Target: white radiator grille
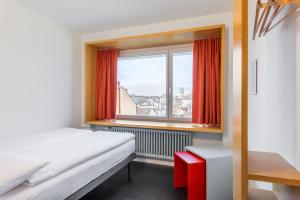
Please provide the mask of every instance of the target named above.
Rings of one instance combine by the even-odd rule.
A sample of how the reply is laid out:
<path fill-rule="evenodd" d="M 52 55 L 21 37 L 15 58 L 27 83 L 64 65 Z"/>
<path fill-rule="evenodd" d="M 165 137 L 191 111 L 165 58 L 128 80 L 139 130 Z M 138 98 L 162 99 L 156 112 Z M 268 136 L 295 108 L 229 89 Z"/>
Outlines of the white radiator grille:
<path fill-rule="evenodd" d="M 115 127 L 111 127 L 110 131 L 117 132 L 127 132 L 135 134 L 136 146 L 136 152 L 137 156 L 146 158 L 166 160 L 173 160 L 173 156 L 174 152 L 183 151 L 186 146 L 192 146 L 192 136 L 190 132 L 171 131 L 157 130 L 147 129 L 133 128 Z"/>

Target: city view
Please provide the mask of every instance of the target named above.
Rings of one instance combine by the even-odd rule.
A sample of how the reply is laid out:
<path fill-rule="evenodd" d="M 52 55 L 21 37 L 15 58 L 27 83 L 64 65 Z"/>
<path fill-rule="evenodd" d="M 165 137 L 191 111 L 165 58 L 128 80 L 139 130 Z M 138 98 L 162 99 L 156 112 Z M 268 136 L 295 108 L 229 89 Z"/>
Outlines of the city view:
<path fill-rule="evenodd" d="M 117 101 L 117 115 L 153 117 L 167 117 L 167 98 L 166 94 L 167 86 L 167 62 L 168 54 L 160 54 L 158 55 L 143 56 L 137 57 L 121 58 L 118 62 L 118 78 Z M 172 56 L 173 61 L 172 72 L 173 70 L 172 77 L 173 84 L 171 84 L 173 89 L 172 108 L 172 117 L 177 118 L 192 118 L 192 52 L 184 52 L 182 53 L 173 53 Z"/>
<path fill-rule="evenodd" d="M 143 96 L 132 94 L 131 95 L 130 91 L 119 83 L 118 89 L 117 114 L 120 115 L 146 116 L 149 117 L 166 117 L 167 105 L 167 101 L 165 93 L 159 96 Z M 180 88 L 180 90 L 174 95 L 173 100 L 173 112 L 172 114 L 174 118 L 192 118 L 192 93 L 185 93 L 184 88 Z"/>

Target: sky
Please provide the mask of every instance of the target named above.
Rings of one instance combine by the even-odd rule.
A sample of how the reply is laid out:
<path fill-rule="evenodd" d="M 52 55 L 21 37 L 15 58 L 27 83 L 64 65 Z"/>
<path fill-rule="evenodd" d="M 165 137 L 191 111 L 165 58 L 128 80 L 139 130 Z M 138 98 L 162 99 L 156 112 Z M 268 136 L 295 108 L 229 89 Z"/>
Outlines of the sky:
<path fill-rule="evenodd" d="M 177 53 L 179 54 L 174 54 L 173 61 L 173 88 L 175 92 L 175 95 L 179 90 L 179 88 L 182 87 L 185 89 L 185 93 L 187 94 L 192 92 L 192 86 L 193 58 L 192 53 L 186 54 L 181 54 Z"/>
<path fill-rule="evenodd" d="M 128 89 L 129 93 L 142 96 L 160 96 L 166 92 L 166 74 L 167 69 L 166 64 L 167 57 L 166 53 L 161 55 L 144 57 L 132 58 L 123 58 L 119 59 L 118 64 L 118 80 L 122 86 Z M 173 79 L 175 95 L 178 92 L 180 87 L 184 87 L 187 94 L 191 92 L 192 86 L 192 53 L 188 54 L 174 54 L 173 61 Z"/>

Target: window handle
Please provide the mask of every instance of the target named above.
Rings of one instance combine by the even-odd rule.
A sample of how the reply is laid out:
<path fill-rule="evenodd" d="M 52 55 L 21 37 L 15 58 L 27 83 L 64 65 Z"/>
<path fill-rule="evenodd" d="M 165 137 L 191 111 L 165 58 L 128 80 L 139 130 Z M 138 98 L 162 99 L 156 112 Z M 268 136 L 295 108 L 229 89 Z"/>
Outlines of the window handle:
<path fill-rule="evenodd" d="M 172 88 L 169 88 L 169 96 L 173 95 L 172 94 Z"/>

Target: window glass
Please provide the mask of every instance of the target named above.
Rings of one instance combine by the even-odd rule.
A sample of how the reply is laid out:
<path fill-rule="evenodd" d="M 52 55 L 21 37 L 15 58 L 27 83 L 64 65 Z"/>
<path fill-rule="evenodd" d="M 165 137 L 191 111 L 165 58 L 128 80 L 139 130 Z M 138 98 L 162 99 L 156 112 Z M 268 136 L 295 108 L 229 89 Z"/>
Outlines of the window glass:
<path fill-rule="evenodd" d="M 118 118 L 128 118 L 132 119 L 155 118 L 164 120 L 187 121 L 191 121 L 192 115 L 192 85 L 193 59 L 192 46 L 176 46 L 172 47 L 166 47 L 154 49 L 146 49 L 121 52 L 118 62 L 118 67 L 117 110 L 117 114 Z M 172 94 L 168 92 L 172 90 Z"/>
<path fill-rule="evenodd" d="M 175 118 L 192 118 L 192 85 L 193 57 L 192 52 L 184 52 L 182 53 L 173 53 L 173 102 L 172 117 Z"/>
<path fill-rule="evenodd" d="M 150 117 L 166 117 L 166 93 L 167 73 L 166 75 L 167 67 L 167 54 L 159 54 L 161 55 L 156 55 L 135 57 L 119 58 L 118 63 L 118 74 L 117 103 L 117 115 L 133 116 Z"/>

